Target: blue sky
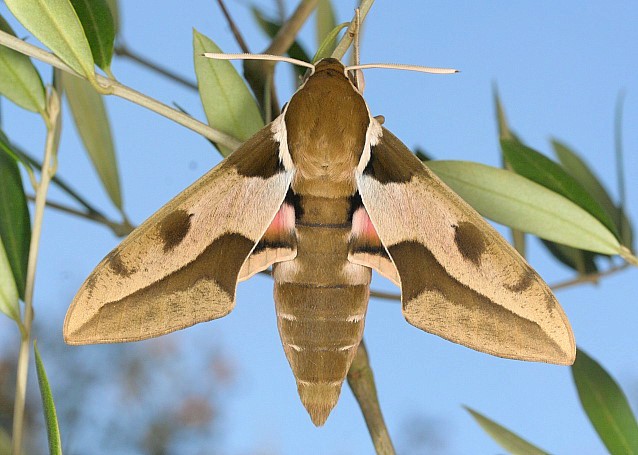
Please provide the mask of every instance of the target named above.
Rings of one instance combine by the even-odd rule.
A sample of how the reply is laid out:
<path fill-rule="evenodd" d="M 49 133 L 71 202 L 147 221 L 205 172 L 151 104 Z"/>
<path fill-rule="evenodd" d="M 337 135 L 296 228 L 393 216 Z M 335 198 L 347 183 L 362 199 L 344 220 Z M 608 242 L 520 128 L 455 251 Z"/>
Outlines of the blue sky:
<path fill-rule="evenodd" d="M 549 138 L 559 138 L 581 153 L 615 195 L 613 121 L 616 98 L 620 90 L 626 91 L 624 134 L 628 211 L 636 216 L 638 155 L 638 61 L 636 57 L 638 6 L 635 2 L 438 2 L 378 0 L 365 24 L 361 62 L 397 62 L 459 68 L 460 75 L 436 76 L 386 70 L 371 70 L 366 73 L 366 98 L 374 115 L 384 114 L 387 127 L 410 147 L 420 146 L 438 158 L 468 160 L 499 166 L 500 161 L 491 87 L 497 83 L 512 129 L 529 145 L 550 155 Z M 553 453 L 604 453 L 604 449 L 581 410 L 569 368 L 505 360 L 475 352 L 417 330 L 404 321 L 398 303 L 371 300 L 364 332 L 385 417 L 398 449 L 407 454 L 415 426 L 442 443 L 436 451 L 454 454 L 499 452 L 499 448 L 476 425 L 460 405 L 471 406 Z M 350 390 L 345 386 L 339 403 L 323 429 L 314 428 L 302 407 L 278 337 L 270 280 L 259 276 L 239 286 L 236 309 L 228 317 L 167 336 L 185 357 L 173 360 L 183 366 L 182 384 L 199 384 L 206 379 L 199 369 L 204 349 L 220 349 L 236 365 L 236 383 L 225 392 L 218 433 L 222 453 L 250 453 L 258 446 L 262 453 L 355 454 L 373 452 L 371 441 Z M 220 160 L 207 142 L 193 132 L 123 100 L 107 99 L 119 160 L 126 210 L 133 222 L 140 222 Z M 119 242 L 104 227 L 49 210 L 46 216 L 36 292 L 36 315 L 49 343 L 39 346 L 46 361 L 75 349 L 100 377 L 112 374 L 113 361 L 96 362 L 92 357 L 106 353 L 102 347 L 65 348 L 61 338 L 62 319 L 75 291 L 99 260 Z M 628 394 L 635 410 L 638 400 L 636 273 L 635 268 L 605 279 L 597 286 L 588 285 L 561 291 L 557 295 L 572 324 L 578 344 L 606 367 Z M 199 0 L 188 2 L 128 2 L 121 2 L 124 41 L 133 49 L 193 80 L 192 27 L 214 39 L 228 53 L 238 50 L 215 2 Z M 59 173 L 98 206 L 116 216 L 81 147 L 67 113 L 60 153 Z M 126 60 L 115 60 L 113 71 L 120 81 L 169 104 L 175 102 L 200 119 L 205 119 L 197 95 Z M 41 154 L 44 132 L 36 116 L 2 102 L 3 124 L 13 140 L 34 154 Z M 551 259 L 536 240 L 532 240 L 529 261 L 550 284 L 571 278 L 571 272 Z M 228 2 L 253 51 L 263 50 L 267 42 L 254 25 L 245 2 Z M 106 390 L 91 394 L 90 406 L 103 411 L 100 419 L 107 420 L 119 412 Z M 280 64 L 277 74 L 282 102 L 290 96 L 293 85 L 287 68 Z M 350 19 L 354 2 L 336 2 L 340 22 Z M 303 30 L 301 40 L 314 52 L 314 30 L 312 21 Z M 3 339 L 12 340 L 18 336 L 4 319 L 0 324 Z M 137 348 L 129 344 L 109 349 L 112 356 Z M 373 287 L 392 291 L 392 284 L 377 277 Z M 76 447 L 91 443 L 77 433 Z M 63 202 L 63 196 L 54 189 L 50 197 Z M 0 13 L 15 24 L 2 3 Z M 197 453 L 196 448 L 185 445 L 182 453 Z M 48 373 L 55 393 L 57 375 Z M 39 65 L 46 79 L 49 69 Z"/>

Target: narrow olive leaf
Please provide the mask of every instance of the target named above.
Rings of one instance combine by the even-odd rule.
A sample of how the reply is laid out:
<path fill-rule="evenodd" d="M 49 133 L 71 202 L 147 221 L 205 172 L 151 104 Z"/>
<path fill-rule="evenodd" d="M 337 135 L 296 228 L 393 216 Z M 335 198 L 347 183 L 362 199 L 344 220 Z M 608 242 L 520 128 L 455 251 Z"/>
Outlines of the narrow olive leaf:
<path fill-rule="evenodd" d="M 28 110 L 35 112 L 43 113 L 45 109 L 45 92 L 43 84 L 39 74 L 29 58 L 25 55 L 4 46 L 0 46 L 0 95 L 4 96 L 21 107 Z M 0 18 L 0 30 L 15 36 L 14 32 L 1 15 Z"/>
<path fill-rule="evenodd" d="M 493 92 L 496 114 L 499 136 L 500 139 L 509 139 L 513 137 L 511 132 L 510 132 L 503 106 L 502 105 L 496 84 L 494 82 L 493 87 Z"/>
<path fill-rule="evenodd" d="M 331 30 L 327 35 L 324 40 L 320 45 L 317 51 L 312 60 L 312 63 L 315 63 L 324 58 L 330 57 L 334 51 L 335 47 L 336 47 L 337 39 L 341 30 L 346 29 L 350 24 L 349 22 L 345 22 L 338 25 Z"/>
<path fill-rule="evenodd" d="M 528 442 L 516 434 L 492 420 L 467 406 L 463 406 L 487 434 L 491 436 L 493 440 L 510 453 L 518 455 L 546 455 L 547 452 Z"/>
<path fill-rule="evenodd" d="M 2 242 L 0 242 L 0 311 L 10 318 L 19 323 L 21 323 L 18 293 L 15 280 Z"/>
<path fill-rule="evenodd" d="M 625 395 L 613 378 L 593 359 L 579 349 L 574 363 L 571 368 L 574 381 L 583 407 L 596 431 L 611 455 L 623 455 L 638 454 L 638 424 Z"/>
<path fill-rule="evenodd" d="M 337 25 L 334 11 L 331 0 L 319 0 L 316 11 L 316 42 L 318 47 L 320 48 L 325 39 Z M 336 43 L 333 41 L 328 49 L 327 55 L 331 55 L 334 50 Z"/>
<path fill-rule="evenodd" d="M 564 169 L 586 189 L 591 196 L 595 199 L 608 215 L 613 220 L 618 232 L 621 232 L 623 238 L 621 240 L 625 246 L 631 246 L 632 242 L 632 232 L 631 223 L 624 213 L 621 215 L 620 210 L 614 202 L 603 184 L 594 172 L 578 154 L 565 144 L 559 141 L 554 139 L 551 143 L 556 154 Z"/>
<path fill-rule="evenodd" d="M 110 125 L 102 96 L 96 92 L 92 85 L 84 80 L 67 73 L 62 73 L 61 79 L 78 132 L 104 187 L 115 206 L 122 210 L 122 200 L 120 182 Z"/>
<path fill-rule="evenodd" d="M 70 0 L 80 20 L 90 47 L 95 64 L 103 70 L 109 73 L 112 58 L 115 35 L 115 26 L 112 14 L 109 6 L 105 0 Z"/>
<path fill-rule="evenodd" d="M 252 6 L 251 10 L 256 22 L 264 32 L 271 38 L 275 37 L 281 27 L 281 24 L 268 19 L 266 17 L 258 8 Z M 286 53 L 290 57 L 307 62 L 311 62 L 309 55 L 297 41 L 294 41 Z M 306 69 L 297 65 L 293 65 L 293 70 L 300 76 L 304 76 Z"/>
<path fill-rule="evenodd" d="M 543 238 L 577 248 L 607 254 L 619 254 L 620 246 L 614 235 L 592 215 L 568 199 L 528 179 L 512 172 L 476 163 L 460 161 L 433 161 L 426 163 L 442 180 L 484 216 L 497 222 Z"/>
<path fill-rule="evenodd" d="M 508 139 L 518 140 L 518 138 L 510 131 L 504 109 L 500 99 L 496 83 L 493 83 L 493 94 L 499 135 L 499 139 L 507 138 Z M 514 248 L 518 251 L 521 256 L 526 257 L 527 243 L 525 233 L 515 229 L 511 229 L 512 241 Z M 502 154 L 502 163 L 504 168 L 510 170 L 511 168 Z"/>
<path fill-rule="evenodd" d="M 121 24 L 120 14 L 119 9 L 118 0 L 106 0 L 106 2 L 109 7 L 114 24 L 115 35 L 118 36 L 120 32 Z"/>
<path fill-rule="evenodd" d="M 37 342 L 34 340 L 34 349 L 36 369 L 37 375 L 42 401 L 49 446 L 49 455 L 62 455 L 62 447 L 57 415 L 55 405 L 45 369 L 37 346 Z"/>
<path fill-rule="evenodd" d="M 24 298 L 24 294 L 31 230 L 29 213 L 21 177 L 17 163 L 6 153 L 0 153 L 0 203 L 0 240 L 3 244 L 6 255 L 8 259 L 20 298 Z M 0 146 L 10 148 L 4 135 L 0 132 Z"/>
<path fill-rule="evenodd" d="M 199 92 L 209 125 L 242 141 L 246 140 L 250 137 L 264 125 L 257 103 L 244 80 L 229 61 L 216 60 L 203 57 L 202 53 L 209 52 L 218 53 L 222 51 L 213 41 L 193 29 L 194 65 L 199 87 Z M 221 154 L 226 156 L 232 151 L 224 147 L 220 147 Z"/>
<path fill-rule="evenodd" d="M 553 242 L 541 239 L 543 244 L 553 256 L 565 265 L 576 271 L 581 275 L 594 273 L 598 272 L 598 268 L 594 260 L 597 254 L 587 251 L 585 251 L 570 247 Z"/>
<path fill-rule="evenodd" d="M 504 157 L 515 172 L 569 199 L 587 211 L 600 221 L 613 233 L 617 236 L 618 231 L 614 222 L 601 206 L 576 179 L 569 174 L 558 164 L 532 148 L 528 147 L 514 139 L 501 139 L 501 145 Z"/>
<path fill-rule="evenodd" d="M 94 64 L 92 54 L 81 23 L 69 0 L 5 0 L 6 5 L 18 20 L 37 38 L 48 47 L 61 59 L 75 71 L 93 80 L 94 76 Z"/>

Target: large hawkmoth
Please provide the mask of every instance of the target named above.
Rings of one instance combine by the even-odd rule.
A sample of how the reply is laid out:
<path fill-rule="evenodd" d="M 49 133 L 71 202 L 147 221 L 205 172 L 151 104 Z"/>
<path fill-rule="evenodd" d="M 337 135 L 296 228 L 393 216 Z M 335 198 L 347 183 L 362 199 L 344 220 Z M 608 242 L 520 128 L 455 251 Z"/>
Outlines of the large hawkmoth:
<path fill-rule="evenodd" d="M 339 60 L 323 59 L 297 91 L 279 117 L 258 132 L 230 156 L 153 215 L 103 259 L 78 292 L 67 314 L 63 333 L 68 344 L 135 341 L 164 334 L 228 314 L 234 308 L 236 284 L 273 265 L 275 305 L 283 347 L 296 379 L 299 394 L 315 425 L 322 425 L 337 402 L 344 379 L 363 334 L 372 268 L 390 279 L 401 289 L 403 314 L 413 326 L 477 350 L 502 357 L 571 365 L 575 356 L 575 342 L 566 316 L 546 284 L 522 257 L 477 213 L 428 170 L 426 166 L 372 116 L 360 92 Z"/>

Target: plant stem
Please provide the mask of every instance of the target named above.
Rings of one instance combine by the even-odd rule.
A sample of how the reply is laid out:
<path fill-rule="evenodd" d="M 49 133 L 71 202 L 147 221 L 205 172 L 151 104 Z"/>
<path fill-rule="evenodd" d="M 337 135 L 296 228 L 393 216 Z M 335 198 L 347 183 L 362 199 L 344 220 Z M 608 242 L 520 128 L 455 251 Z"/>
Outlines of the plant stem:
<path fill-rule="evenodd" d="M 352 20 L 348 28 L 332 54 L 332 57 L 342 59 L 345 54 L 352 43 L 354 38 L 354 33 L 356 29 L 356 18 Z M 374 0 L 362 0 L 359 5 L 360 15 L 360 22 L 363 23 L 368 13 L 374 2 Z"/>
<path fill-rule="evenodd" d="M 33 317 L 33 300 L 36 268 L 46 200 L 49 184 L 56 169 L 57 142 L 59 126 L 60 102 L 57 92 L 51 88 L 48 98 L 45 118 L 47 129 L 44 160 L 40 180 L 36 192 L 33 227 L 29 251 L 24 303 L 25 307 L 23 319 L 24 330 L 21 335 L 21 341 L 18 359 L 16 385 L 16 393 L 14 404 L 12 446 L 12 454 L 17 455 L 21 454 L 24 423 L 24 414 L 26 398 L 26 390 L 29 362 L 31 332 Z"/>
<path fill-rule="evenodd" d="M 364 342 L 362 340 L 349 370 L 347 378 L 348 383 L 356 398 L 364 417 L 376 451 L 380 455 L 394 455 L 395 451 L 381 412 L 373 376 Z"/>
<path fill-rule="evenodd" d="M 114 52 L 118 55 L 128 58 L 149 69 L 158 73 L 186 87 L 195 90 L 199 89 L 196 83 L 181 76 L 169 69 L 160 65 L 133 51 L 123 44 L 115 45 Z"/>
<path fill-rule="evenodd" d="M 190 129 L 215 142 L 234 150 L 242 143 L 235 138 L 215 129 L 185 114 L 116 81 L 96 74 L 97 83 L 102 87 L 104 92 L 126 99 L 166 117 Z M 50 65 L 81 78 L 87 79 L 77 73 L 53 54 L 23 41 L 7 33 L 0 31 L 0 44 L 4 45 L 23 54 L 30 56 Z"/>

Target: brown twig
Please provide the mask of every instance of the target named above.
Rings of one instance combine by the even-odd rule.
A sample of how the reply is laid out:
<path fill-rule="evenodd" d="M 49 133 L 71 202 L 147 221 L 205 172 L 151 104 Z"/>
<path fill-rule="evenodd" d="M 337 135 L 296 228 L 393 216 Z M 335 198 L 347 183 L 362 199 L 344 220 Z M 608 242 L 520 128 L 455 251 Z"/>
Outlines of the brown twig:
<path fill-rule="evenodd" d="M 198 88 L 196 83 L 181 76 L 169 69 L 151 61 L 145 57 L 134 52 L 123 44 L 118 44 L 114 49 L 115 53 L 120 56 L 126 57 L 149 69 L 154 71 L 190 89 L 197 90 Z"/>
<path fill-rule="evenodd" d="M 318 3 L 318 0 L 302 0 L 295 11 L 283 25 L 264 52 L 269 54 L 282 55 L 287 51 L 294 41 L 299 31 L 306 21 Z M 264 104 L 265 87 L 269 80 L 269 75 L 273 73 L 274 66 L 273 62 L 253 60 L 244 60 L 244 75 L 263 110 Z M 277 102 L 273 102 L 271 97 L 271 113 L 273 119 L 279 114 L 279 107 Z M 275 91 L 271 88 L 271 96 L 275 96 Z"/>
<path fill-rule="evenodd" d="M 68 206 L 47 200 L 46 202 L 46 206 L 60 211 L 104 225 L 113 231 L 119 238 L 127 235 L 136 227 L 131 225 L 128 221 L 119 222 L 115 222 L 108 219 L 100 213 L 79 210 Z M 32 195 L 27 195 L 27 198 L 31 201 L 35 201 L 35 197 Z"/>
<path fill-rule="evenodd" d="M 251 53 L 239 29 L 236 25 L 229 13 L 227 9 L 223 0 L 216 0 L 227 22 L 234 37 L 237 42 L 243 53 Z"/>
<path fill-rule="evenodd" d="M 347 378 L 350 387 L 361 409 L 374 445 L 377 454 L 382 455 L 393 455 L 395 452 L 381 412 L 374 380 L 373 375 L 364 341 L 362 340 L 349 370 Z"/>

